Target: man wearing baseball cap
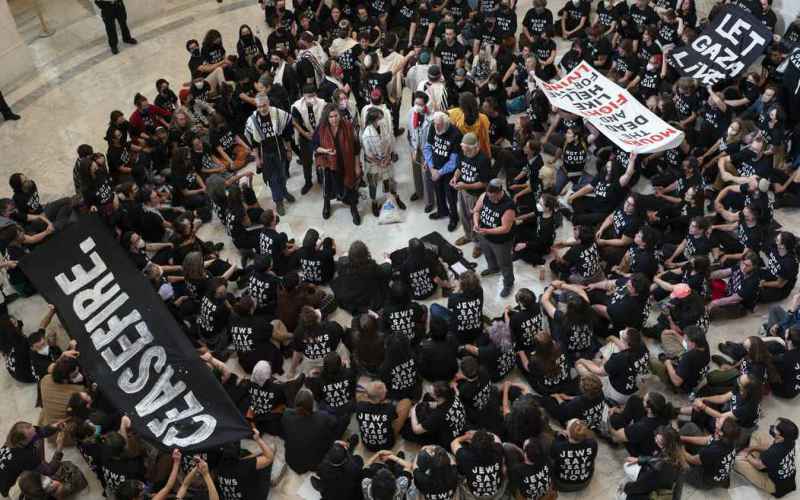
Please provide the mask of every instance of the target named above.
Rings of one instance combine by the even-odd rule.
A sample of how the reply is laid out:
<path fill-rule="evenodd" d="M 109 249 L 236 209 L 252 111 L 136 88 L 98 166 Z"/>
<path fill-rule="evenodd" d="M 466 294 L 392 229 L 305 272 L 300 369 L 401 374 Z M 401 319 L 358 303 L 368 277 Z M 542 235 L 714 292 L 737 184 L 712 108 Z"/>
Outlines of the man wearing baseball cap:
<path fill-rule="evenodd" d="M 481 250 L 477 242 L 476 234 L 473 230 L 473 212 L 477 199 L 482 194 L 490 179 L 490 161 L 480 149 L 477 137 L 474 133 L 470 132 L 463 136 L 461 143 L 461 149 L 455 173 L 450 183 L 451 187 L 458 192 L 458 204 L 461 222 L 466 234 L 455 241 L 455 245 L 459 246 L 472 242 L 476 243 L 472 254 L 472 258 L 478 258 L 481 254 Z"/>
<path fill-rule="evenodd" d="M 508 297 L 512 292 L 514 283 L 513 260 L 513 236 L 512 231 L 516 214 L 513 202 L 503 189 L 503 182 L 499 179 L 495 178 L 488 182 L 485 192 L 478 199 L 473 211 L 473 222 L 474 230 L 478 235 L 479 244 L 487 263 L 487 268 L 481 272 L 481 276 L 488 276 L 502 272 L 503 276 L 503 287 L 500 293 L 501 298 Z"/>

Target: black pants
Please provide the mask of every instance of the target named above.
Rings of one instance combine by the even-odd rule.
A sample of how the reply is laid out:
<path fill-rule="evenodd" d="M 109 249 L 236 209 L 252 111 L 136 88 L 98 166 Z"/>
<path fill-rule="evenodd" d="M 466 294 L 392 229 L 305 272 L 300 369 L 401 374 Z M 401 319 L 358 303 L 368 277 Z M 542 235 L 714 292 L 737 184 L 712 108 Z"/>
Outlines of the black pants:
<path fill-rule="evenodd" d="M 434 181 L 436 201 L 438 214 L 442 216 L 448 216 L 451 221 L 458 221 L 458 212 L 457 191 L 449 185 L 450 181 L 453 176 L 452 172 L 440 176 L 438 180 Z"/>
<path fill-rule="evenodd" d="M 123 41 L 129 41 L 132 37 L 127 24 L 127 13 L 124 4 L 120 4 L 104 9 L 101 14 L 105 26 L 110 48 L 116 48 L 118 45 L 118 37 L 115 22 L 119 23 Z"/>

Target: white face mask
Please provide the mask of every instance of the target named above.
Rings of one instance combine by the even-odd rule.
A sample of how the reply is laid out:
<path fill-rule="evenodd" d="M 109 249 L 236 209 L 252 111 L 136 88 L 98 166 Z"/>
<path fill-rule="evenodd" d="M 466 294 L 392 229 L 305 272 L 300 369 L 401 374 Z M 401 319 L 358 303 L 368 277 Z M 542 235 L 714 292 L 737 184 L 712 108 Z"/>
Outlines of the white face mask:
<path fill-rule="evenodd" d="M 496 90 L 497 86 L 496 84 L 489 84 L 488 87 L 490 91 L 492 91 Z"/>
<path fill-rule="evenodd" d="M 656 68 L 657 67 L 653 64 L 647 64 L 647 66 L 646 66 L 648 71 L 654 71 Z"/>
<path fill-rule="evenodd" d="M 460 88 L 463 87 L 463 86 L 465 82 L 464 80 L 459 80 L 461 81 L 454 81 L 455 85 Z"/>
<path fill-rule="evenodd" d="M 137 242 L 137 243 L 136 247 L 139 249 L 144 249 L 146 245 L 146 242 L 142 239 L 140 238 Z"/>
<path fill-rule="evenodd" d="M 688 351 L 689 349 L 688 340 L 684 338 L 682 341 L 683 348 Z"/>
<path fill-rule="evenodd" d="M 339 105 L 339 109 L 343 110 L 347 109 L 347 101 L 340 101 Z"/>
<path fill-rule="evenodd" d="M 197 90 L 201 90 L 204 88 L 205 82 L 203 81 L 197 81 L 199 82 L 195 82 L 194 85 Z"/>
<path fill-rule="evenodd" d="M 48 356 L 50 352 L 50 347 L 49 345 L 45 345 L 45 346 L 41 348 L 36 350 L 36 352 L 40 355 L 44 356 Z"/>
<path fill-rule="evenodd" d="M 418 113 L 422 113 L 424 109 L 424 106 L 417 104 L 415 104 L 414 107 L 414 111 Z"/>
<path fill-rule="evenodd" d="M 82 383 L 84 379 L 83 375 L 79 372 L 76 373 L 70 376 L 70 381 L 73 383 Z"/>
<path fill-rule="evenodd" d="M 544 207 L 542 203 L 538 202 L 536 205 L 536 208 L 538 212 L 543 213 L 544 211 Z"/>

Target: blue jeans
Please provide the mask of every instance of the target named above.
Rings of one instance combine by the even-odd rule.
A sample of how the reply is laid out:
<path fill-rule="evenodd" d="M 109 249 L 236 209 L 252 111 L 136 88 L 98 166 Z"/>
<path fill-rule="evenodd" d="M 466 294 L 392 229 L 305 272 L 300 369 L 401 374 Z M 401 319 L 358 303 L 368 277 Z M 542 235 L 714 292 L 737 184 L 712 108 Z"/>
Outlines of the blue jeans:
<path fill-rule="evenodd" d="M 273 200 L 276 204 L 281 202 L 286 198 L 287 190 L 286 184 L 287 180 L 286 173 L 288 162 L 285 156 L 282 158 L 276 155 L 262 155 L 262 176 L 265 183 L 269 185 Z"/>

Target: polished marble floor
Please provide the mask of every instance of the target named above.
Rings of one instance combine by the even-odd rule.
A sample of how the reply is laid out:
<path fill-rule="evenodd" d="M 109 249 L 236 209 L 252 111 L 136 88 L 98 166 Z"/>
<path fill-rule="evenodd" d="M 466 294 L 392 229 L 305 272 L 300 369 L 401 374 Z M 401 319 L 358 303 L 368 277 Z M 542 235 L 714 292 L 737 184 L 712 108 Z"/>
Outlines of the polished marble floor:
<path fill-rule="evenodd" d="M 87 143 L 102 151 L 106 150 L 102 139 L 110 111 L 117 109 L 130 112 L 134 93 L 154 94 L 154 80 L 164 77 L 175 87 L 188 79 L 184 42 L 191 38 L 201 39 L 207 29 L 218 28 L 229 51 L 234 50 L 238 26 L 248 22 L 265 41 L 266 28 L 255 0 L 227 2 L 221 6 L 210 0 L 188 3 L 183 0 L 166 0 L 172 7 L 162 16 L 132 28 L 140 43 L 135 47 L 123 46 L 120 54 L 112 57 L 105 43 L 102 24 L 94 16 L 60 28 L 52 38 L 34 40 L 31 46 L 38 73 L 4 94 L 24 120 L 0 124 L 0 180 L 21 171 L 35 180 L 44 199 L 52 199 L 72 192 L 71 170 L 77 145 Z M 362 202 L 363 223 L 359 228 L 352 225 L 348 209 L 336 208 L 328 222 L 321 219 L 321 195 L 317 186 L 305 197 L 298 196 L 302 180 L 299 166 L 295 164 L 288 188 L 299 198 L 282 219 L 280 228 L 299 240 L 310 226 L 336 239 L 338 248 L 345 250 L 354 239 L 366 240 L 375 258 L 404 245 L 410 237 L 437 229 L 454 241 L 460 232 L 446 233 L 445 222 L 428 220 L 419 202 L 410 205 L 402 223 L 382 227 L 367 211 L 367 203 Z M 0 439 L 17 420 L 37 421 L 34 387 L 18 384 L 0 369 Z M 587 491 L 561 495 L 564 499 L 613 499 L 622 475 L 623 449 L 612 450 L 601 443 L 601 457 L 597 460 L 595 477 Z M 755 316 L 743 320 L 714 323 L 709 334 L 712 345 L 724 339 L 738 340 L 755 333 L 767 309 L 760 307 Z M 286 470 L 277 482 L 270 497 L 276 499 L 315 498 L 307 478 Z M 745 499 L 766 498 L 737 477 L 729 491 L 700 492 L 686 488 L 684 499 Z M 28 325 L 37 324 L 46 307 L 39 297 L 15 301 L 9 308 Z M 800 420 L 797 403 L 769 399 L 762 404 L 764 428 L 780 415 Z M 403 198 L 407 200 L 410 192 L 409 157 L 405 143 L 399 140 L 396 148 L 401 158 L 395 166 Z M 499 314 L 508 301 L 499 298 L 499 277 L 484 280 L 487 315 Z M 518 287 L 529 287 L 539 294 L 544 289 L 537 270 L 518 262 L 515 266 Z M 216 222 L 202 228 L 203 237 L 232 244 Z M 783 211 L 778 217 L 786 227 L 800 231 L 800 213 Z M 92 479 L 90 490 L 80 497 L 93 500 L 102 498 L 98 483 Z M 257 191 L 263 204 L 270 205 L 269 193 L 259 181 Z M 415 449 L 400 440 L 396 446 L 413 456 Z M 83 466 L 83 462 L 72 449 L 66 456 Z M 521 14 L 530 6 L 530 0 L 519 0 Z M 557 0 L 549 5 L 554 12 L 564 1 Z M 660 391 L 662 385 L 656 381 L 648 386 Z M 571 231 L 567 224 L 561 230 L 564 237 Z M 346 314 L 338 312 L 335 319 L 347 320 Z M 227 256 L 238 262 L 233 253 L 226 250 Z M 428 302 L 445 302 L 439 297 Z"/>

